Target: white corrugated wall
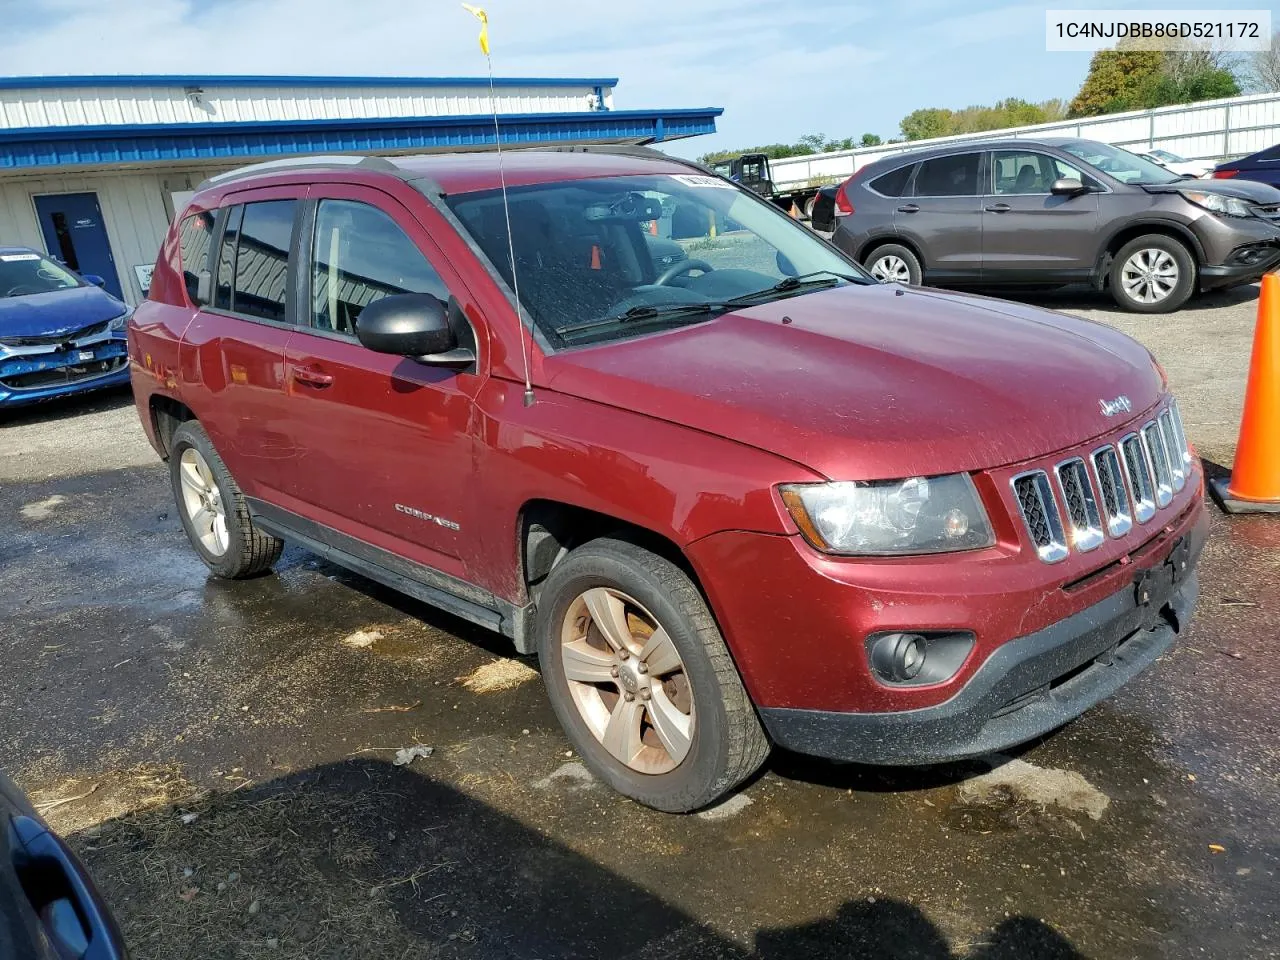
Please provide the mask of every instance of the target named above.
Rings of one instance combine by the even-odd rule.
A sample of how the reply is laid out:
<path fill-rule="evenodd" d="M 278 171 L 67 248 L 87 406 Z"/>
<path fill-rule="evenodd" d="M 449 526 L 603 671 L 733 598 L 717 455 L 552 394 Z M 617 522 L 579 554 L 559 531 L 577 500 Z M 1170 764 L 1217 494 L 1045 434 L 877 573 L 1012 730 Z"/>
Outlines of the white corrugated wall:
<path fill-rule="evenodd" d="M 37 218 L 33 197 L 37 195 L 91 192 L 96 194 L 119 277 L 121 288 L 129 302 L 135 304 L 141 301 L 142 295 L 134 267 L 153 264 L 169 224 L 169 213 L 165 204 L 165 195 L 186 189 L 186 183 L 196 185 L 204 178 L 204 173 L 158 172 L 129 174 L 53 175 L 37 179 L 0 179 L 0 244 L 24 245 L 48 252 Z"/>
<path fill-rule="evenodd" d="M 0 90 L 0 129 L 95 125 L 118 125 L 479 115 L 491 110 L 487 86 L 438 86 L 422 85 L 390 86 L 210 86 L 191 96 L 181 86 L 32 87 Z M 497 87 L 495 100 L 500 113 L 586 112 L 593 109 L 594 86 L 529 86 Z M 604 87 L 605 106 L 612 105 L 612 88 Z"/>

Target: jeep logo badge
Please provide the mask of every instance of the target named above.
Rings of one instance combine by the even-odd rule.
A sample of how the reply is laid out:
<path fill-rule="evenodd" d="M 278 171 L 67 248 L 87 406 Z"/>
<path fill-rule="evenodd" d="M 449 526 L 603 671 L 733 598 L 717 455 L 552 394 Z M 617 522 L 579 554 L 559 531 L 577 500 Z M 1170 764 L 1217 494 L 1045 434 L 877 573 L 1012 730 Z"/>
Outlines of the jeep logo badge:
<path fill-rule="evenodd" d="M 1132 411 L 1132 405 L 1130 400 L 1126 395 L 1121 395 L 1110 401 L 1103 399 L 1098 400 L 1101 412 L 1105 417 L 1112 417 L 1122 412 L 1127 413 Z"/>

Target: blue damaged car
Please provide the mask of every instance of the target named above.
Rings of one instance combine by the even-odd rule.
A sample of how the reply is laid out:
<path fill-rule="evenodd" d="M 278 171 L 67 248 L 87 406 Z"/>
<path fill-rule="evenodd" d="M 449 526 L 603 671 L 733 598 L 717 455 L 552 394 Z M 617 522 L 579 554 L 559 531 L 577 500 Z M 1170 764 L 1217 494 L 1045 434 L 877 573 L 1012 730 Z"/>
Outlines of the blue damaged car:
<path fill-rule="evenodd" d="M 125 326 L 131 308 L 99 287 L 102 278 L 79 276 L 39 252 L 27 248 L 0 246 L 0 408 L 127 383 L 129 374 Z"/>

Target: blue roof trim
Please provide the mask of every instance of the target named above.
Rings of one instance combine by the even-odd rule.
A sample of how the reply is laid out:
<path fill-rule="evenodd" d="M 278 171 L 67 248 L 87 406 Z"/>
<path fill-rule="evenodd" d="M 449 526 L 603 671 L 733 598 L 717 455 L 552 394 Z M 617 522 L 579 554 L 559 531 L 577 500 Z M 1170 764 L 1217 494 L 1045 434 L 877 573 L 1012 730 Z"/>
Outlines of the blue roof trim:
<path fill-rule="evenodd" d="M 302 154 L 489 147 L 495 142 L 492 114 L 475 116 L 342 121 L 286 121 L 265 123 L 175 124 L 120 127 L 45 128 L 0 132 L 0 170 L 77 166 L 255 158 Z M 653 141 L 714 133 L 720 107 L 697 110 L 580 112 L 576 113 L 503 115 L 499 119 L 504 144 L 565 143 L 614 140 Z"/>
<path fill-rule="evenodd" d="M 279 86 L 320 87 L 345 86 L 385 87 L 400 86 L 488 87 L 488 77 L 379 77 L 267 75 L 102 75 L 93 76 L 0 77 L 0 89 L 29 88 L 72 88 L 154 86 L 199 86 L 203 87 L 238 86 L 275 87 Z M 565 87 L 613 87 L 618 85 L 618 78 L 552 78 L 498 77 L 492 82 L 499 87 L 524 86 Z"/>

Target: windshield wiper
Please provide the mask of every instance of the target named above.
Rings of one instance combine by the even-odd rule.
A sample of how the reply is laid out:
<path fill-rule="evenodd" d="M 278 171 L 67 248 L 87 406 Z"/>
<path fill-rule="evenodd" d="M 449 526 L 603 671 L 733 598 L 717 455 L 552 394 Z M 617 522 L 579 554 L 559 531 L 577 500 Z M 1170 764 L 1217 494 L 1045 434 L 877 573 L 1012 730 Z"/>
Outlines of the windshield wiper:
<path fill-rule="evenodd" d="M 562 337 L 614 325 L 664 320 L 713 314 L 728 309 L 727 304 L 720 302 L 709 301 L 705 302 L 674 303 L 655 305 L 637 305 L 618 315 L 556 328 L 555 332 Z"/>
<path fill-rule="evenodd" d="M 728 299 L 725 303 L 736 306 L 766 302 L 780 294 L 788 294 L 813 289 L 835 286 L 842 281 L 864 285 L 868 282 L 865 278 L 824 270 L 793 277 L 787 277 L 770 287 Z"/>

